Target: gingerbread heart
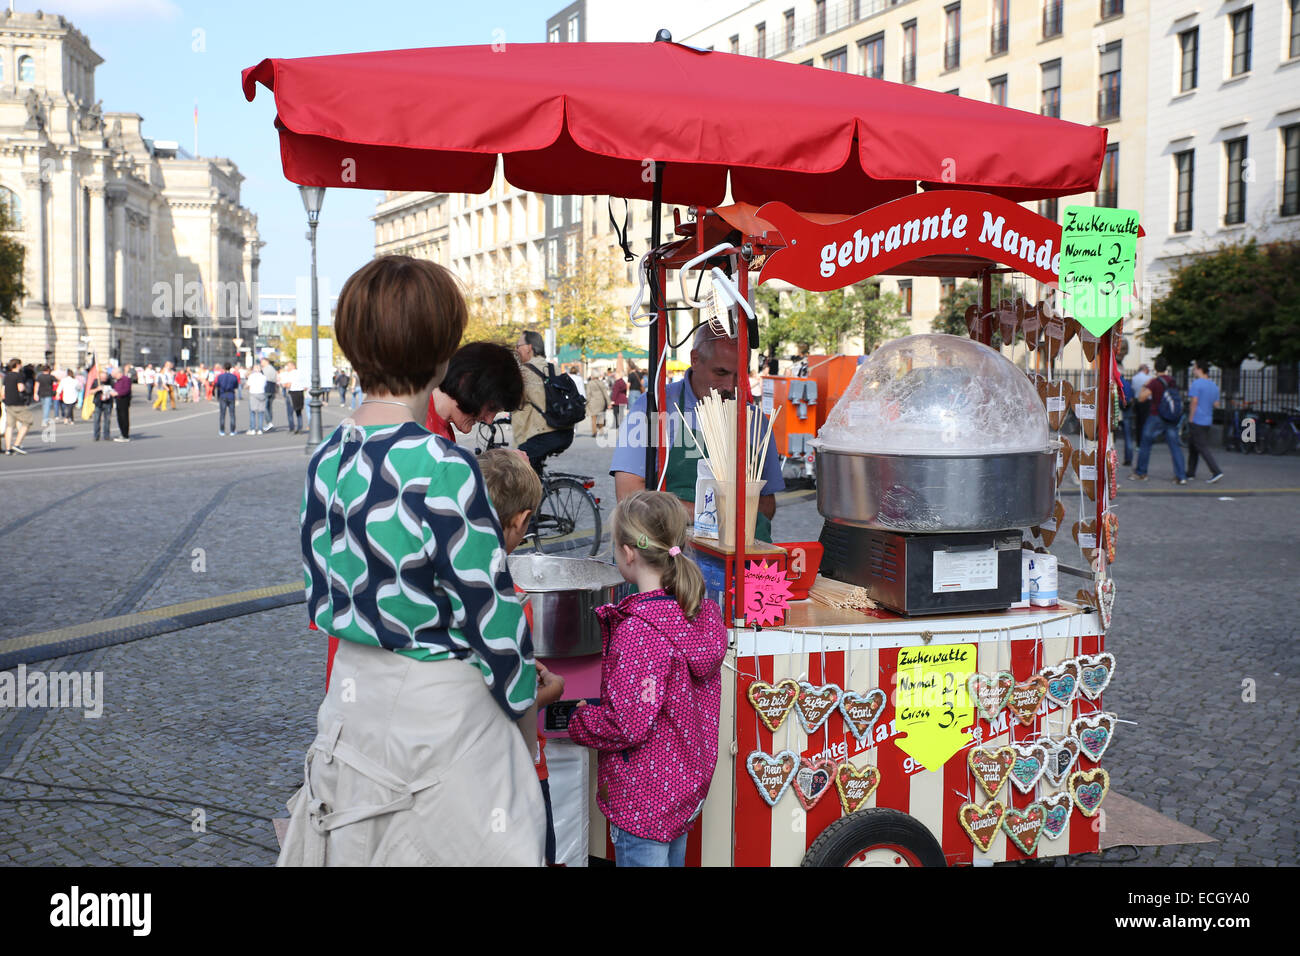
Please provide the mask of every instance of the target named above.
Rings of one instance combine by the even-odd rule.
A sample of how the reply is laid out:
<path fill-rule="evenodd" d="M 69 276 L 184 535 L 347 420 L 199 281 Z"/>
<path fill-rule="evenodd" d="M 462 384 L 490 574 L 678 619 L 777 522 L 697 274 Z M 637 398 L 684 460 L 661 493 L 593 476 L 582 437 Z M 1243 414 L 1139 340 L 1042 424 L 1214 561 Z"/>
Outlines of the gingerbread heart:
<path fill-rule="evenodd" d="M 1108 712 L 1077 717 L 1070 725 L 1070 733 L 1079 740 L 1082 753 L 1094 762 L 1100 762 L 1102 756 L 1111 742 L 1116 725 L 1116 715 Z"/>
<path fill-rule="evenodd" d="M 1074 804 L 1073 800 L 1069 793 L 1063 790 L 1039 799 L 1045 810 L 1045 819 L 1043 825 L 1043 835 L 1050 839 L 1056 840 L 1065 830 L 1069 816 Z"/>
<path fill-rule="evenodd" d="M 1015 755 L 1010 777 L 1012 782 L 1021 793 L 1030 793 L 1045 770 L 1048 760 L 1047 750 L 1040 744 L 1023 744 L 1017 743 L 1011 745 Z"/>
<path fill-rule="evenodd" d="M 1074 397 L 1074 388 L 1068 380 L 1062 379 L 1054 381 L 1050 380 L 1040 383 L 1038 389 L 1039 397 L 1044 403 L 1047 412 L 1050 427 L 1055 431 L 1061 428 Z"/>
<path fill-rule="evenodd" d="M 1002 671 L 990 676 L 982 673 L 971 674 L 967 680 L 967 690 L 980 716 L 991 722 L 1009 702 L 1015 677 L 1009 672 Z"/>
<path fill-rule="evenodd" d="M 1095 655 L 1082 655 L 1077 658 L 1081 669 L 1080 691 L 1090 700 L 1095 700 L 1100 697 L 1112 678 L 1116 665 L 1116 658 L 1106 651 Z"/>
<path fill-rule="evenodd" d="M 1071 456 L 1071 463 L 1085 494 L 1091 500 L 1096 501 L 1097 466 L 1096 468 L 1096 451 L 1084 453 L 1081 449 L 1074 449 Z"/>
<path fill-rule="evenodd" d="M 1043 668 L 1040 673 L 1047 681 L 1047 699 L 1052 703 L 1062 707 L 1068 706 L 1078 693 L 1080 670 L 1077 660 L 1069 659 L 1055 665 Z"/>
<path fill-rule="evenodd" d="M 755 681 L 749 685 L 746 693 L 749 701 L 769 730 L 775 733 L 793 707 L 800 691 L 800 683 L 792 678 L 785 678 L 772 685 L 762 681 Z"/>
<path fill-rule="evenodd" d="M 1072 529 L 1074 539 L 1090 563 L 1096 559 L 1097 551 L 1096 519 L 1075 522 Z"/>
<path fill-rule="evenodd" d="M 1043 320 L 1042 304 L 1040 303 L 1027 309 L 1020 323 L 1025 347 L 1031 351 L 1035 350 L 1037 347 Z"/>
<path fill-rule="evenodd" d="M 1118 480 L 1119 462 L 1116 450 L 1113 446 L 1107 450 L 1106 461 L 1106 466 L 1107 484 L 1110 498 L 1113 499 L 1118 496 Z"/>
<path fill-rule="evenodd" d="M 1108 564 L 1115 562 L 1117 543 L 1118 519 L 1113 511 L 1107 511 L 1102 518 L 1102 544 L 1106 554 Z"/>
<path fill-rule="evenodd" d="M 982 317 L 979 303 L 973 303 L 966 308 L 964 315 L 965 323 L 970 337 L 975 338 L 979 338 L 979 330 L 982 323 Z"/>
<path fill-rule="evenodd" d="M 835 782 L 845 814 L 855 812 L 868 800 L 879 784 L 880 776 L 877 768 L 868 766 L 858 769 L 847 763 L 841 763 L 836 771 Z"/>
<path fill-rule="evenodd" d="M 1054 787 L 1064 786 L 1069 771 L 1074 765 L 1081 750 L 1077 737 L 1067 736 L 1043 738 L 1041 742 L 1048 754 L 1047 766 L 1044 771 L 1044 779 Z"/>
<path fill-rule="evenodd" d="M 1065 509 L 1062 501 L 1058 500 L 1055 503 L 1052 516 L 1041 524 L 1034 526 L 1031 530 L 1040 537 L 1046 545 L 1050 547 L 1059 530 L 1065 515 Z"/>
<path fill-rule="evenodd" d="M 1041 383 L 1045 383 L 1049 380 L 1044 376 L 1036 372 L 1026 370 L 1026 376 L 1037 392 Z M 1040 400 L 1044 393 L 1040 391 Z"/>
<path fill-rule="evenodd" d="M 806 734 L 812 735 L 836 708 L 843 692 L 839 686 L 832 683 L 818 686 L 803 681 L 798 684 L 800 689 L 796 701 L 796 714 Z"/>
<path fill-rule="evenodd" d="M 1095 386 L 1090 388 L 1080 390 L 1074 393 L 1074 410 L 1084 435 L 1090 441 L 1095 441 L 1097 432 L 1097 395 Z"/>
<path fill-rule="evenodd" d="M 1074 320 L 1071 319 L 1076 331 L 1084 353 L 1090 363 L 1095 361 L 1100 339 Z"/>
<path fill-rule="evenodd" d="M 1065 320 L 1061 317 L 1046 317 L 1042 327 L 1042 347 L 1049 357 L 1049 362 L 1054 361 L 1063 349 L 1066 338 Z"/>
<path fill-rule="evenodd" d="M 1024 682 L 1014 685 L 1011 695 L 1010 708 L 1018 720 L 1025 726 L 1033 726 L 1037 709 L 1046 695 L 1047 689 L 1047 681 L 1041 676 L 1036 675 Z"/>
<path fill-rule="evenodd" d="M 1071 442 L 1064 436 L 1060 436 L 1058 439 L 1060 446 L 1057 451 L 1056 466 L 1056 482 L 1059 489 L 1066 468 L 1072 464 L 1074 450 Z"/>
<path fill-rule="evenodd" d="M 983 852 L 988 852 L 997 833 L 1006 810 L 1004 804 L 996 800 L 989 802 L 982 808 L 973 803 L 965 803 L 959 809 L 959 822 L 974 844 Z"/>
<path fill-rule="evenodd" d="M 1098 609 L 1101 615 L 1103 630 L 1108 630 L 1110 625 L 1115 597 L 1115 583 L 1113 579 L 1105 578 L 1097 584 L 1098 602 Z"/>
<path fill-rule="evenodd" d="M 761 796 L 770 806 L 774 806 L 793 781 L 799 762 L 799 755 L 790 750 L 784 750 L 772 755 L 760 750 L 755 750 L 746 757 L 746 767 Z"/>
<path fill-rule="evenodd" d="M 991 798 L 996 797 L 1010 775 L 1016 759 L 1016 752 L 1009 746 L 1003 746 L 994 750 L 981 747 L 972 747 L 968 753 L 968 765 L 981 789 Z"/>
<path fill-rule="evenodd" d="M 1013 807 L 1007 808 L 1002 821 L 1002 828 L 1021 851 L 1027 854 L 1033 854 L 1041 835 L 1046 816 L 1046 808 L 1040 802 L 1035 802 L 1022 809 Z"/>
<path fill-rule="evenodd" d="M 1095 816 L 1108 792 L 1110 780 L 1108 772 L 1102 767 L 1087 771 L 1076 771 L 1069 776 L 1068 790 L 1076 806 L 1085 817 Z"/>
<path fill-rule="evenodd" d="M 1000 338 L 1003 345 L 1010 345 L 1014 344 L 1016 332 L 1020 325 L 1021 320 L 1027 309 L 1027 306 L 1023 298 L 1017 298 L 1011 309 L 999 309 L 997 315 Z"/>
<path fill-rule="evenodd" d="M 865 694 L 845 690 L 840 699 L 839 708 L 846 724 L 860 745 L 868 740 L 873 726 L 883 711 L 887 702 L 887 696 L 884 691 L 878 688 L 874 688 Z"/>
<path fill-rule="evenodd" d="M 811 810 L 830 789 L 835 776 L 837 763 L 821 753 L 812 757 L 802 757 L 800 766 L 795 775 L 793 786 L 796 797 L 806 811 Z"/>

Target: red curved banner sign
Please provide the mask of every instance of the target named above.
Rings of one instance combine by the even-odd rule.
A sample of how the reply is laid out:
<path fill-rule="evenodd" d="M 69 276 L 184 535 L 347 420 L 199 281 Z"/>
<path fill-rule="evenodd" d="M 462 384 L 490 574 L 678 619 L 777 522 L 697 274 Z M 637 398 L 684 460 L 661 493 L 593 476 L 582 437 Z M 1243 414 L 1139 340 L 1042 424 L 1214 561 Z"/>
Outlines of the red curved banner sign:
<path fill-rule="evenodd" d="M 811 222 L 782 202 L 767 202 L 756 214 L 781 233 L 787 246 L 772 253 L 762 268 L 759 283 L 779 278 L 807 291 L 826 291 L 842 288 L 906 262 L 931 255 L 970 255 L 997 261 L 1045 283 L 1057 283 L 1063 226 L 1015 203 L 987 193 L 953 190 L 933 190 L 895 200 L 853 217 L 830 224 Z"/>

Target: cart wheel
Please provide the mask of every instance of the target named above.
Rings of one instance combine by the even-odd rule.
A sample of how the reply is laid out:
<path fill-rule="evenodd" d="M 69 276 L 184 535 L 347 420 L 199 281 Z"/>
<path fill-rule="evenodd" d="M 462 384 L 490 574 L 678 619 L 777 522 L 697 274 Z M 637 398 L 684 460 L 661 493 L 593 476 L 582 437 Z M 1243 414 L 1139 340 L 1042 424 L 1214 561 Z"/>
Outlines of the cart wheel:
<path fill-rule="evenodd" d="M 841 818 L 822 831 L 807 852 L 801 865 L 807 867 L 877 866 L 929 867 L 945 867 L 946 863 L 942 848 L 928 829 L 910 815 L 889 808 L 868 808 Z"/>

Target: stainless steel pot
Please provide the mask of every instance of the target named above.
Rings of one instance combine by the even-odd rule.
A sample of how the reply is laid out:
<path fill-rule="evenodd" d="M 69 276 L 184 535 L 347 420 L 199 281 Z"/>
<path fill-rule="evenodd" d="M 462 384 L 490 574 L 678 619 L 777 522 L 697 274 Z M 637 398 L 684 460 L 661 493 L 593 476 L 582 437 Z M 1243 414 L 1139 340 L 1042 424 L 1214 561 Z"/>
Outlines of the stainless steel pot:
<path fill-rule="evenodd" d="M 849 525 L 902 532 L 946 532 L 991 531 L 1027 527 L 1045 521 L 1054 510 L 1056 446 L 1037 452 L 965 456 L 904 455 L 822 450 L 816 456 L 818 510 L 824 517 Z"/>
<path fill-rule="evenodd" d="M 572 657 L 602 653 L 602 644 L 599 624 L 594 612 L 598 606 L 619 601 L 634 590 L 614 565 L 595 560 L 526 554 L 508 557 L 509 569 L 516 586 L 526 593 L 525 599 L 532 608 L 532 635 L 535 654 L 540 657 Z"/>

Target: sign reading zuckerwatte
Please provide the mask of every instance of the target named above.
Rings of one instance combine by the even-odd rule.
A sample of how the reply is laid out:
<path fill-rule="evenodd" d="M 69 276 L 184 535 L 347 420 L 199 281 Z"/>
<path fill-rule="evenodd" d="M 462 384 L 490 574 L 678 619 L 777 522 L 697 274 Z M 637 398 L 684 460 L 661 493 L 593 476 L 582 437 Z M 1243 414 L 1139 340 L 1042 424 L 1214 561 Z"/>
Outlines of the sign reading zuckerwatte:
<path fill-rule="evenodd" d="M 1104 207 L 1070 206 L 1065 208 L 1062 232 L 1060 266 L 1060 288 L 1063 295 L 1062 307 L 1093 335 L 1099 336 L 1128 314 L 1133 304 L 1132 293 L 1139 228 L 1137 211 Z"/>
<path fill-rule="evenodd" d="M 934 190 L 895 200 L 853 217 L 829 224 L 812 222 L 781 202 L 768 202 L 756 214 L 780 232 L 787 245 L 768 256 L 758 282 L 779 278 L 807 291 L 828 291 L 849 285 L 915 259 L 933 255 L 973 255 L 1000 262 L 1044 283 L 1058 282 L 1062 226 L 1008 200 L 987 193 L 959 190 Z"/>

